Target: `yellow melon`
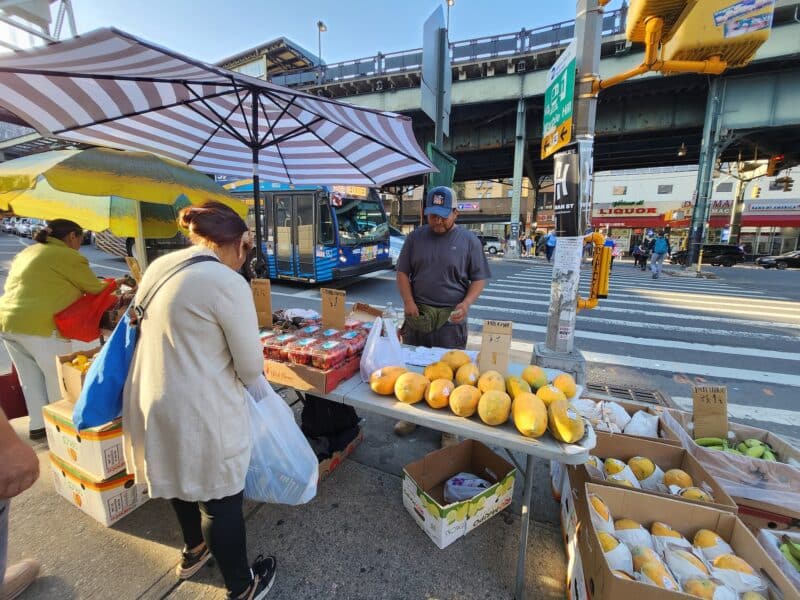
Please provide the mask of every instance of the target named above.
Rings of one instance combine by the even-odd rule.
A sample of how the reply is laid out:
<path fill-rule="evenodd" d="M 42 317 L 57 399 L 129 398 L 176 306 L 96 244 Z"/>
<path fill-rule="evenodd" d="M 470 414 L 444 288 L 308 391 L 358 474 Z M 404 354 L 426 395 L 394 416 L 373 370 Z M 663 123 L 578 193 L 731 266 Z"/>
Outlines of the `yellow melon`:
<path fill-rule="evenodd" d="M 382 395 L 392 395 L 394 391 L 394 386 L 397 379 L 402 374 L 407 372 L 406 368 L 398 366 L 387 366 L 376 370 L 370 375 L 369 384 L 373 392 Z"/>
<path fill-rule="evenodd" d="M 495 390 L 489 390 L 482 395 L 479 401 L 477 410 L 482 421 L 488 425 L 496 426 L 505 423 L 508 419 L 511 407 L 511 399 L 509 395 L 504 392 Z"/>
<path fill-rule="evenodd" d="M 469 385 L 474 386 L 477 384 L 480 374 L 478 366 L 474 363 L 467 363 L 459 367 L 457 371 L 456 370 L 455 381 L 456 385 Z"/>
<path fill-rule="evenodd" d="M 417 403 L 423 399 L 430 382 L 425 376 L 418 373 L 408 372 L 400 375 L 395 383 L 394 389 L 395 397 L 401 402 L 409 404 Z"/>
<path fill-rule="evenodd" d="M 423 373 L 425 377 L 432 381 L 438 379 L 448 379 L 452 381 L 454 376 L 453 369 L 446 363 L 440 361 L 429 365 L 424 369 Z"/>
<path fill-rule="evenodd" d="M 671 469 L 665 472 L 664 477 L 664 484 L 667 486 L 675 485 L 681 488 L 693 487 L 694 483 L 690 475 L 684 471 L 676 468 L 677 469 Z"/>
<path fill-rule="evenodd" d="M 512 414 L 514 423 L 519 432 L 527 437 L 537 438 L 544 434 L 547 428 L 548 420 L 547 410 L 542 400 L 532 393 L 521 393 L 514 400 L 512 406 Z"/>
<path fill-rule="evenodd" d="M 577 388 L 574 379 L 570 374 L 562 373 L 555 377 L 552 383 L 552 385 L 562 391 L 567 398 L 573 398 L 577 392 Z"/>
<path fill-rule="evenodd" d="M 450 379 L 443 378 L 432 380 L 425 394 L 425 399 L 429 406 L 436 409 L 446 408 L 449 404 L 449 398 L 455 387 L 453 383 Z"/>
<path fill-rule="evenodd" d="M 565 400 L 567 399 L 564 393 L 557 388 L 551 385 L 546 385 L 541 387 L 536 391 L 536 395 L 549 407 L 554 402 L 558 400 Z"/>
<path fill-rule="evenodd" d="M 575 408 L 567 401 L 567 400 L 564 399 L 553 402 L 548 408 L 549 420 L 549 428 L 552 435 L 558 440 L 565 443 L 575 443 L 583 438 L 585 431 L 585 427 L 584 420 Z"/>
<path fill-rule="evenodd" d="M 490 370 L 481 374 L 478 380 L 477 386 L 480 391 L 484 393 L 493 390 L 504 392 L 506 388 L 505 381 L 501 373 L 495 370 Z"/>
<path fill-rule="evenodd" d="M 453 413 L 459 416 L 466 417 L 472 416 L 476 411 L 482 393 L 476 387 L 469 385 L 461 385 L 456 387 L 450 395 L 449 400 L 450 407 Z"/>
<path fill-rule="evenodd" d="M 463 365 L 471 362 L 470 356 L 461 350 L 451 350 L 444 353 L 440 359 L 440 362 L 446 363 L 450 367 L 453 372 L 455 372 Z"/>
<path fill-rule="evenodd" d="M 712 563 L 715 568 L 725 570 L 732 570 L 743 573 L 753 575 L 755 574 L 753 567 L 748 564 L 745 560 L 733 554 L 727 553 L 729 554 L 723 554 L 713 559 Z"/>
<path fill-rule="evenodd" d="M 506 390 L 510 397 L 514 400 L 516 396 L 522 393 L 530 393 L 531 389 L 528 383 L 519 377 L 513 376 L 506 377 Z"/>
<path fill-rule="evenodd" d="M 537 390 L 541 387 L 547 385 L 548 381 L 547 374 L 541 367 L 534 365 L 529 365 L 522 370 L 521 378 L 529 384 L 532 390 Z"/>

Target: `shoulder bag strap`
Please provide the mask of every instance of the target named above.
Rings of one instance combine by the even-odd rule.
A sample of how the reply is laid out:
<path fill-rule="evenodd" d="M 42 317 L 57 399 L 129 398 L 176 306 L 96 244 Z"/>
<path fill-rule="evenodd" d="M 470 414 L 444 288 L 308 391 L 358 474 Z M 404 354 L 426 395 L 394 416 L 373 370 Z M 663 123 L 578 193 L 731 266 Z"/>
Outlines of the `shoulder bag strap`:
<path fill-rule="evenodd" d="M 131 305 L 130 314 L 131 325 L 138 322 L 144 315 L 147 308 L 155 295 L 167 281 L 179 272 L 188 267 L 197 263 L 214 261 L 219 262 L 217 258 L 206 255 L 199 255 L 190 258 L 175 265 L 162 276 L 160 280 L 156 281 L 145 294 L 140 303 Z"/>

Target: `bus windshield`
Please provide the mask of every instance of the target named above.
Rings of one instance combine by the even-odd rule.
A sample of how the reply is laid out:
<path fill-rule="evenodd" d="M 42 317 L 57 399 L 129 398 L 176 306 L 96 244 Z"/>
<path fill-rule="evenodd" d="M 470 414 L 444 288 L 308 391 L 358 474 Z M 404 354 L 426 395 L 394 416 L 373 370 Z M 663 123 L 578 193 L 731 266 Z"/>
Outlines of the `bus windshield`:
<path fill-rule="evenodd" d="M 344 198 L 341 207 L 335 207 L 337 218 L 340 244 L 344 246 L 355 246 L 384 239 L 388 231 L 388 224 L 379 202 L 371 199 L 350 199 Z"/>

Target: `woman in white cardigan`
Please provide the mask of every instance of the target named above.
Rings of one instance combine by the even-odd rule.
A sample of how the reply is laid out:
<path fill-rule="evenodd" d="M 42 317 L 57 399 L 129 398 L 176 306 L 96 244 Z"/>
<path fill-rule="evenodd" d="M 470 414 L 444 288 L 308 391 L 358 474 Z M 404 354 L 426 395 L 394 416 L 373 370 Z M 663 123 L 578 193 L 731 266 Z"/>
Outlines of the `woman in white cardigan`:
<path fill-rule="evenodd" d="M 189 578 L 214 556 L 222 572 L 229 598 L 264 599 L 275 578 L 275 557 L 259 557 L 251 566 L 247 559 L 245 527 L 242 509 L 244 484 L 251 451 L 250 427 L 243 387 L 263 377 L 263 359 L 254 304 L 248 283 L 238 272 L 252 246 L 247 225 L 230 207 L 210 202 L 201 207 L 188 207 L 181 212 L 180 224 L 187 229 L 194 246 L 156 259 L 146 272 L 138 290 L 142 296 L 174 266 L 202 253 L 218 260 L 193 263 L 168 279 L 154 296 L 140 325 L 140 336 L 125 387 L 123 413 L 126 464 L 138 481 L 148 483 L 150 496 L 170 499 L 182 530 L 185 546 L 177 573 L 180 578 Z"/>

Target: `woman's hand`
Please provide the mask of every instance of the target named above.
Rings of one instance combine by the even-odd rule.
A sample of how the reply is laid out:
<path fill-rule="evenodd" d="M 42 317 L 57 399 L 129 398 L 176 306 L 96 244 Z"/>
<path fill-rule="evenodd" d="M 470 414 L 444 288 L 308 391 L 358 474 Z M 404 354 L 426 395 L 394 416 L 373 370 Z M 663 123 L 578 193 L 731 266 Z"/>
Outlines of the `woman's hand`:
<path fill-rule="evenodd" d="M 39 476 L 39 460 L 31 447 L 14 436 L 0 445 L 0 499 L 12 498 L 32 486 Z"/>

